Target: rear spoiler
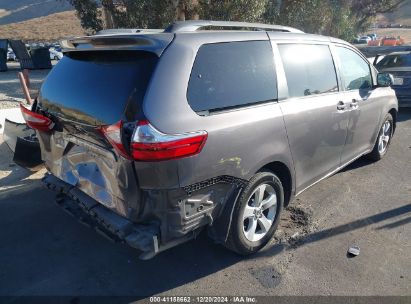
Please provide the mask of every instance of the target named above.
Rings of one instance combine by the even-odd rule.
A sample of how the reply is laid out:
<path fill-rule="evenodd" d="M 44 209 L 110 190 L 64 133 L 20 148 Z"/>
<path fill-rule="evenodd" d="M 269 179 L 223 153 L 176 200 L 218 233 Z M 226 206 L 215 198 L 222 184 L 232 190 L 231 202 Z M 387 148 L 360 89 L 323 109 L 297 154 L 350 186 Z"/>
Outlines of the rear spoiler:
<path fill-rule="evenodd" d="M 63 40 L 60 43 L 63 53 L 75 51 L 109 50 L 140 50 L 152 52 L 159 56 L 160 56 L 167 46 L 171 43 L 174 38 L 174 34 L 164 33 L 158 33 L 156 34 L 144 34 L 112 35 L 100 35 L 80 37 Z"/>

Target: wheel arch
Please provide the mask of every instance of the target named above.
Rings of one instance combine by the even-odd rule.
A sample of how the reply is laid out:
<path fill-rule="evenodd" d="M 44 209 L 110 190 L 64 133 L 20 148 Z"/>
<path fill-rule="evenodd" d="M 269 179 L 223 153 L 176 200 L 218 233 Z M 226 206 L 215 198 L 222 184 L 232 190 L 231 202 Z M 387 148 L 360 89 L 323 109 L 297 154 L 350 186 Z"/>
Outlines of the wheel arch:
<path fill-rule="evenodd" d="M 395 132 L 397 121 L 397 117 L 398 111 L 394 108 L 392 108 L 388 111 L 389 115 L 390 113 L 393 119 L 393 132 Z"/>
<path fill-rule="evenodd" d="M 271 171 L 278 176 L 283 186 L 284 190 L 284 205 L 285 207 L 289 205 L 289 203 L 293 200 L 295 193 L 295 189 L 293 177 L 291 173 L 291 171 L 287 165 L 282 162 L 278 161 L 274 161 L 264 165 L 264 166 L 260 168 L 257 172 L 265 171 L 267 170 Z"/>

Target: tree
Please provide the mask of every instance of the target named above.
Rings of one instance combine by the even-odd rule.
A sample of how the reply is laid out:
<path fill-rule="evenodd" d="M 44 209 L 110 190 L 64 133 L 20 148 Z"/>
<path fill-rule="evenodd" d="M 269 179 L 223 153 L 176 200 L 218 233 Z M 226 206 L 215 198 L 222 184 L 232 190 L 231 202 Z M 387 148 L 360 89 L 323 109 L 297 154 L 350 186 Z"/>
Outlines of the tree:
<path fill-rule="evenodd" d="M 265 12 L 268 0 L 201 0 L 199 2 L 199 7 L 200 15 L 201 19 L 217 20 L 234 21 L 244 21 L 251 22 L 262 21 L 262 16 Z"/>
<path fill-rule="evenodd" d="M 330 6 L 328 0 L 283 0 L 279 2 L 275 0 L 271 0 L 267 3 L 264 17 L 264 21 L 268 21 L 271 23 L 275 23 L 295 27 L 310 33 L 321 33 L 329 22 L 330 18 Z"/>
<path fill-rule="evenodd" d="M 98 3 L 94 0 L 68 0 L 71 5 L 75 8 L 77 16 L 80 19 L 81 25 L 86 31 L 91 32 L 95 32 L 101 30 L 103 27 L 103 23 L 101 19 L 101 14 L 98 10 Z"/>
<path fill-rule="evenodd" d="M 90 32 L 95 32 L 103 28 L 164 28 L 175 20 L 201 19 L 256 22 L 273 23 L 296 27 L 306 32 L 323 34 L 338 37 L 349 41 L 357 34 L 366 30 L 377 14 L 392 12 L 407 0 L 259 0 L 68 0 L 74 7 L 83 27 Z"/>
<path fill-rule="evenodd" d="M 366 30 L 376 15 L 382 13 L 387 13 L 392 12 L 396 9 L 402 4 L 408 0 L 351 0 L 351 10 L 352 14 L 355 19 L 355 30 L 358 32 Z"/>

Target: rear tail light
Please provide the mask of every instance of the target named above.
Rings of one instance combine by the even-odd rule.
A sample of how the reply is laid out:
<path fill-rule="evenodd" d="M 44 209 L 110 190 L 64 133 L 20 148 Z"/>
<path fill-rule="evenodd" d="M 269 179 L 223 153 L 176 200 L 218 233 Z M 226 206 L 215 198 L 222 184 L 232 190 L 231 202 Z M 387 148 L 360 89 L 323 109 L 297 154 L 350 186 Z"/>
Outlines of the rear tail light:
<path fill-rule="evenodd" d="M 128 154 L 126 149 L 123 145 L 121 131 L 122 133 L 122 126 L 123 124 L 121 120 L 117 123 L 112 125 L 100 127 L 100 129 L 99 129 L 105 137 L 118 153 L 122 156 L 128 159 L 130 159 L 130 155 Z"/>
<path fill-rule="evenodd" d="M 24 119 L 26 122 L 28 126 L 36 130 L 47 132 L 51 131 L 53 129 L 54 125 L 53 121 L 47 117 L 38 113 L 32 111 L 28 109 L 21 104 L 20 103 L 20 108 Z"/>
<path fill-rule="evenodd" d="M 121 121 L 112 125 L 100 127 L 101 132 L 117 152 L 126 159 L 132 159 L 138 161 L 155 161 L 175 159 L 196 155 L 201 151 L 207 138 L 207 132 L 202 131 L 180 134 L 164 134 L 154 128 L 147 120 L 138 122 L 131 138 L 130 153 L 127 150 L 123 143 L 123 138 L 122 134 L 123 128 L 123 122 Z"/>
<path fill-rule="evenodd" d="M 140 121 L 134 131 L 131 142 L 131 152 L 133 160 L 142 161 L 154 161 L 176 159 L 195 155 L 201 152 L 207 138 L 207 132 L 203 131 L 188 133 L 171 135 L 169 134 L 164 134 L 157 130 L 147 121 Z"/>

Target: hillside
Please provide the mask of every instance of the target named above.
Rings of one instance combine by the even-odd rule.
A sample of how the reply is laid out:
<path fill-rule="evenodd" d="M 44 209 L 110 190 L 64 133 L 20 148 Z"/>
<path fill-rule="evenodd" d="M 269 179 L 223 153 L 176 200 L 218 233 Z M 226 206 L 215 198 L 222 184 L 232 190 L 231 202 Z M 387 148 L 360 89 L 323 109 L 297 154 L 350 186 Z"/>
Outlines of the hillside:
<path fill-rule="evenodd" d="M 401 24 L 409 26 L 411 26 L 411 1 L 405 1 L 395 12 L 381 15 L 377 16 L 377 23 L 380 24 Z"/>
<path fill-rule="evenodd" d="M 72 6 L 68 2 L 67 0 L 0 0 L 0 25 L 10 24 L 13 23 L 20 22 L 36 18 L 48 16 L 52 14 L 66 11 L 73 10 Z"/>
<path fill-rule="evenodd" d="M 79 19 L 75 15 L 75 11 L 68 11 L 66 12 L 56 13 L 43 17 L 36 18 L 21 22 L 4 25 L 0 25 L 0 38 L 17 39 L 21 39 L 25 41 L 55 41 L 65 37 L 74 36 L 79 36 L 85 34 L 81 27 Z"/>

